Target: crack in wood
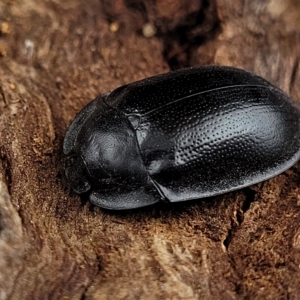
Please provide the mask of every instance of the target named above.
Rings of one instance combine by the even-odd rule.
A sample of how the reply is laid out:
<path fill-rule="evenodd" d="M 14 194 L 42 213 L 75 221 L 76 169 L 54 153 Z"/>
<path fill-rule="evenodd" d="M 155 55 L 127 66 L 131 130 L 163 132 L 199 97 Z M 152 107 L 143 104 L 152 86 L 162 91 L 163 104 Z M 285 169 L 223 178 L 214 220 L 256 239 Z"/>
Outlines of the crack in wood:
<path fill-rule="evenodd" d="M 235 217 L 231 217 L 230 227 L 228 231 L 227 235 L 223 242 L 223 244 L 228 252 L 229 247 L 236 232 L 238 231 L 244 220 L 244 214 L 250 209 L 251 203 L 255 201 L 256 192 L 250 188 L 246 188 L 245 191 L 246 192 L 246 196 L 244 200 L 241 205 L 240 210 L 236 210 L 236 215 Z"/>

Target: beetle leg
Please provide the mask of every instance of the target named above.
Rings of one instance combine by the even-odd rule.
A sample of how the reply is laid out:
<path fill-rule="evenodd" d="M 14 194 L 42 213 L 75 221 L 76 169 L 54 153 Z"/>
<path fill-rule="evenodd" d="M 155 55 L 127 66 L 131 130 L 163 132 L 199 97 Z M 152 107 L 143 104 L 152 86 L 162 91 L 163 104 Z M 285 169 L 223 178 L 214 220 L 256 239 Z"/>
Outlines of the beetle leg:
<path fill-rule="evenodd" d="M 106 192 L 108 191 L 99 190 L 93 191 L 90 195 L 90 201 L 94 204 L 103 208 L 113 210 L 120 210 L 133 209 L 148 206 L 156 203 L 162 200 L 155 189 L 152 187 L 146 186 L 148 187 L 141 187 L 137 189 L 133 190 L 125 191 L 124 190 L 120 191 L 118 190 Z"/>

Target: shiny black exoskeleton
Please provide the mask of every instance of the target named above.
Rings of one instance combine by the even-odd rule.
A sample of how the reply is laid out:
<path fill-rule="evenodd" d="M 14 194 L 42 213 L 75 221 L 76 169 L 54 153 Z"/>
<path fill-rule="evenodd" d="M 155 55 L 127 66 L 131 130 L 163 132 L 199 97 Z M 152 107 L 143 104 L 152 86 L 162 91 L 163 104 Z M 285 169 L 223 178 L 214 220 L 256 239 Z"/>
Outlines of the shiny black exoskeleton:
<path fill-rule="evenodd" d="M 295 102 L 282 91 L 260 77 L 243 70 L 227 67 L 208 66 L 188 68 L 152 77 L 120 87 L 110 93 L 99 96 L 84 108 L 76 117 L 68 129 L 64 141 L 63 150 L 67 157 L 66 175 L 76 193 L 90 192 L 90 199 L 94 204 L 104 208 L 118 210 L 135 208 L 150 205 L 162 200 L 173 202 L 183 201 L 216 195 L 245 187 L 272 177 L 288 169 L 300 158 L 300 111 Z"/>

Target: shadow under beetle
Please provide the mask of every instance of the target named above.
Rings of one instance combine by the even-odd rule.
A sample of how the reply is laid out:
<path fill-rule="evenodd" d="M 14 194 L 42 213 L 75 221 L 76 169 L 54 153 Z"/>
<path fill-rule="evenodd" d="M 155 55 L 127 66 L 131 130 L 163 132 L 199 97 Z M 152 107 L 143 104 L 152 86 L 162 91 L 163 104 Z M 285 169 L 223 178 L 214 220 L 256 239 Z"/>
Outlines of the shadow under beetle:
<path fill-rule="evenodd" d="M 99 96 L 85 107 L 76 117 L 68 129 L 64 140 L 63 151 L 67 155 L 66 175 L 74 191 L 79 194 L 90 191 L 90 200 L 94 204 L 107 209 L 121 210 L 142 207 L 161 201 L 177 202 L 207 197 L 224 193 L 251 185 L 275 176 L 289 168 L 300 158 L 300 110 L 296 103 L 282 91 L 257 75 L 243 70 L 229 67 L 206 66 L 187 68 L 152 77 L 120 87 L 110 93 Z"/>

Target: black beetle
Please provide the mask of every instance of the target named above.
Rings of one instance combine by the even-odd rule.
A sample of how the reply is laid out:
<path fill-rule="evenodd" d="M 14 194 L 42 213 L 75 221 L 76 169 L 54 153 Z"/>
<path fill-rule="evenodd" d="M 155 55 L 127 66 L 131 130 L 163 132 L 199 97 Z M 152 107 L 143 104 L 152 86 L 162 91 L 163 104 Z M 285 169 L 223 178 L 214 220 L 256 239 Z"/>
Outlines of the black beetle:
<path fill-rule="evenodd" d="M 74 191 L 79 194 L 90 191 L 90 199 L 94 204 L 107 209 L 124 210 L 150 205 L 162 200 L 173 202 L 191 200 L 221 194 L 248 186 L 275 176 L 289 168 L 300 158 L 300 110 L 296 103 L 282 91 L 259 76 L 243 70 L 229 67 L 206 66 L 187 68 L 152 77 L 120 87 L 110 93 L 99 96 L 85 107 L 76 117 L 68 129 L 64 140 L 63 151 L 67 156 L 66 175 Z"/>

